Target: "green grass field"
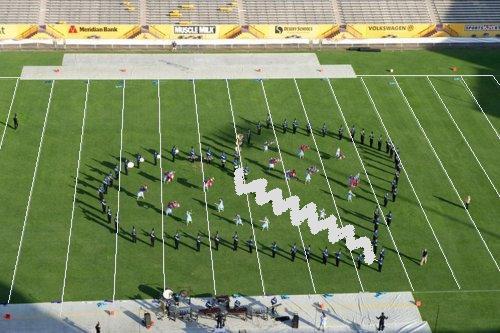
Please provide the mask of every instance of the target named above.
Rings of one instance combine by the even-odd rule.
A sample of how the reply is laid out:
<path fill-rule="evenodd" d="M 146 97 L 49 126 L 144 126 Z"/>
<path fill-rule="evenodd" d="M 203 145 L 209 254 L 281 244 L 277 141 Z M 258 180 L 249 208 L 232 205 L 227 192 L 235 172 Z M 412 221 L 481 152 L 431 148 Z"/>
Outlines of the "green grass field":
<path fill-rule="evenodd" d="M 358 74 L 387 74 L 387 68 L 395 68 L 397 74 L 420 74 L 412 77 L 368 76 L 338 80 L 287 80 L 175 81 L 88 81 L 18 81 L 14 78 L 0 79 L 0 134 L 4 134 L 0 148 L 0 245 L 0 303 L 13 302 L 60 301 L 64 291 L 64 301 L 157 297 L 165 285 L 175 290 L 186 289 L 193 295 L 222 294 L 284 294 L 339 293 L 366 291 L 413 291 L 416 299 L 422 300 L 421 314 L 436 331 L 498 331 L 500 327 L 499 229 L 500 141 L 500 86 L 493 76 L 428 77 L 424 75 L 451 74 L 449 66 L 459 66 L 458 75 L 486 75 L 500 73 L 499 52 L 494 50 L 445 50 L 438 52 L 422 51 L 388 52 L 373 54 L 322 51 L 317 54 L 322 63 L 351 63 Z M 357 270 L 344 244 L 329 245 L 325 232 L 312 236 L 306 224 L 293 228 L 287 215 L 274 216 L 270 205 L 258 206 L 253 199 L 235 195 L 231 164 L 236 132 L 253 131 L 251 146 L 243 145 L 243 164 L 250 168 L 249 179 L 266 178 L 269 182 L 268 189 L 279 188 L 288 196 L 281 163 L 273 173 L 266 172 L 268 158 L 282 155 L 285 169 L 297 169 L 299 181 L 289 181 L 291 194 L 300 196 L 302 205 L 312 201 L 335 216 L 337 206 L 342 223 L 354 225 L 357 235 L 371 238 L 373 209 L 390 187 L 395 165 L 386 152 L 368 147 L 368 133 L 387 138 L 386 130 L 399 148 L 404 167 L 399 184 L 397 201 L 382 209 L 395 215 L 390 230 L 384 225 L 380 229 L 379 244 L 387 252 L 382 273 L 377 272 L 375 263 Z M 120 230 L 118 237 L 101 212 L 96 190 L 121 157 L 133 160 L 136 153 L 144 155 L 146 162 L 122 176 L 105 197 L 114 214 L 119 206 Z M 60 64 L 62 53 L 0 53 L 0 75 L 17 77 L 23 65 Z M 191 163 L 185 158 L 192 145 L 199 155 L 200 144 L 204 153 L 209 146 L 216 156 L 223 150 L 228 154 L 228 170 L 221 169 L 217 156 L 211 164 Z M 301 253 L 293 264 L 287 253 L 294 242 L 301 248 L 301 232 L 305 246 L 311 244 L 313 255 L 308 266 Z M 162 185 L 160 165 L 153 165 L 151 151 L 161 149 L 163 170 L 176 170 L 176 182 Z M 361 174 L 361 184 L 352 203 L 346 200 L 348 175 Z M 336 135 L 340 125 L 357 128 L 356 145 Z M 181 204 L 172 217 L 162 216 L 162 202 L 177 200 Z M 283 118 L 300 121 L 298 134 L 281 132 Z M 225 241 L 218 251 L 210 250 L 208 234 L 218 231 Z M 256 134 L 256 122 L 264 123 L 269 112 L 277 130 L 263 129 L 262 135 Z M 305 169 L 313 164 L 320 169 L 309 186 L 304 184 Z M 248 254 L 245 243 L 254 233 L 259 251 Z M 215 177 L 215 185 L 204 196 L 202 177 Z M 262 145 L 276 134 L 279 145 L 264 153 Z M 144 201 L 136 201 L 136 191 L 145 183 L 149 188 Z M 418 264 L 422 248 L 429 249 L 429 263 L 422 267 Z M 331 254 L 328 266 L 321 264 L 321 250 L 327 245 Z M 333 252 L 342 249 L 343 259 L 339 269 L 333 265 Z M 234 231 L 239 233 L 240 248 L 236 253 L 230 249 Z M 312 147 L 301 161 L 296 154 L 301 143 Z M 275 240 L 281 250 L 275 259 L 271 258 L 269 246 Z M 181 150 L 180 157 L 173 163 L 169 152 L 174 144 Z M 469 215 L 462 206 L 461 197 L 472 195 Z M 172 236 L 178 231 L 182 234 L 180 249 L 175 251 Z M 260 220 L 267 216 L 271 221 L 270 231 L 260 230 Z M 151 249 L 148 234 L 154 227 L 159 240 Z M 192 210 L 194 223 L 186 227 L 184 211 Z M 200 253 L 195 251 L 195 240 L 198 233 L 204 238 Z M 11 126 L 13 114 L 17 112 L 21 126 L 15 131 Z M 139 243 L 131 243 L 131 226 L 137 227 Z M 244 219 L 244 225 L 236 227 L 232 219 L 238 212 Z M 306 118 L 314 125 L 313 137 L 305 133 Z M 214 206 L 223 197 L 226 210 L 218 214 Z M 325 121 L 330 134 L 323 138 L 318 130 Z M 334 157 L 338 146 L 347 155 L 343 161 Z M 366 133 L 365 146 L 358 142 L 362 127 Z M 468 91 L 467 86 L 478 102 L 482 111 Z M 166 242 L 162 246 L 162 227 Z"/>

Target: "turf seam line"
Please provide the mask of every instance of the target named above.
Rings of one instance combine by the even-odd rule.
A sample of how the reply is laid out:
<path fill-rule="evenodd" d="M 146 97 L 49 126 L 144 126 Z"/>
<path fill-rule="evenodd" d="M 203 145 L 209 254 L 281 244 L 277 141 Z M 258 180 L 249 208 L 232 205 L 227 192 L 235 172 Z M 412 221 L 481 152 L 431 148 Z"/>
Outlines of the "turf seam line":
<path fill-rule="evenodd" d="M 349 130 L 349 138 L 351 138 L 352 143 L 355 150 L 368 182 L 372 192 L 374 198 L 377 204 L 377 206 L 381 213 L 385 216 L 385 215 L 380 204 L 375 191 L 368 175 L 366 168 L 360 155 L 357 147 L 354 141 Z M 412 291 L 414 290 L 411 280 L 404 264 L 402 260 L 400 252 L 397 246 L 389 226 L 386 225 L 388 232 L 394 246 L 396 252 L 400 261 L 402 267 L 407 278 Z M 332 95 L 345 125 L 348 130 L 349 127 L 341 107 L 335 93 L 330 79 L 326 79 L 328 84 Z"/>
<path fill-rule="evenodd" d="M 14 102 L 18 86 L 19 80 L 17 78 L 13 93 L 7 116 L 2 136 L 0 140 L 0 152 L 3 146 L 4 139 L 6 132 L 6 131 L 9 126 L 9 121 L 11 112 Z"/>
<path fill-rule="evenodd" d="M 286 170 L 280 148 L 279 143 L 274 126 L 274 122 L 272 116 L 265 89 L 264 85 L 263 80 L 260 80 L 262 90 L 268 114 L 271 122 L 271 126 L 276 142 L 277 147 L 283 169 L 283 173 L 285 177 L 285 181 L 290 197 L 292 194 L 289 184 L 289 182 L 286 176 Z M 311 281 L 314 293 L 316 294 L 316 288 L 310 265 L 309 259 L 306 257 L 306 261 Z M 299 224 L 297 227 L 301 243 L 304 252 L 305 254 L 305 244 L 304 242 Z"/>
<path fill-rule="evenodd" d="M 434 91 L 437 97 L 438 97 L 447 113 L 452 121 L 465 142 L 485 175 L 495 191 L 498 197 L 500 198 L 500 195 L 498 191 L 489 176 L 481 163 L 470 145 L 463 133 L 458 125 L 455 121 L 448 108 L 439 94 L 434 85 L 431 81 L 429 77 L 426 78 Z"/>
<path fill-rule="evenodd" d="M 465 207 L 465 205 L 461 199 L 460 195 L 454 184 L 432 144 L 416 115 L 413 110 L 409 102 L 396 79 L 395 77 L 394 80 L 401 94 L 418 125 L 420 129 L 427 141 L 440 165 L 457 196 L 465 211 L 477 232 L 483 243 L 483 244 L 491 257 L 498 271 L 500 271 L 500 269 L 496 260 L 490 250 L 476 224 L 468 210 Z"/>
<path fill-rule="evenodd" d="M 460 76 L 461 80 L 470 95 L 473 99 L 480 110 L 483 114 L 489 124 L 495 133 L 497 137 L 497 139 L 500 139 L 500 135 L 499 134 L 493 125 L 490 121 L 483 109 L 472 92 L 469 87 L 465 80 L 464 81 L 463 76 Z"/>
<path fill-rule="evenodd" d="M 157 88 L 158 110 L 158 120 L 159 142 L 159 148 L 160 156 L 159 160 L 160 174 L 160 182 L 161 180 L 160 189 L 161 214 L 161 218 L 162 248 L 162 259 L 163 281 L 163 290 L 167 289 L 166 288 L 166 281 L 165 258 L 165 243 L 164 220 L 164 216 L 163 187 L 164 183 L 162 178 L 163 174 L 162 163 L 163 156 L 162 147 L 162 140 L 161 117 L 161 102 L 160 83 L 160 80 L 157 81 Z"/>
<path fill-rule="evenodd" d="M 246 197 L 249 214 L 252 231 L 253 238 L 255 246 L 255 249 L 258 265 L 262 288 L 263 295 L 266 295 L 263 276 L 261 266 L 258 247 L 256 238 L 255 231 L 250 203 L 249 196 L 247 193 Z M 226 78 L 226 84 L 229 101 L 230 108 L 235 136 L 237 135 L 236 125 L 235 121 L 234 112 L 231 95 L 230 93 L 229 82 Z M 238 149 L 240 156 L 240 166 L 242 169 L 243 165 L 242 160 L 243 160 L 243 156 L 240 149 Z"/>
<path fill-rule="evenodd" d="M 444 258 L 453 278 L 459 289 L 462 289 L 447 258 L 435 232 L 425 211 L 418 195 L 414 187 L 409 174 L 406 169 L 397 151 L 395 151 L 396 156 L 399 158 L 403 172 L 406 174 L 409 184 L 414 194 L 419 206 L 430 229 Z M 363 85 L 373 107 L 373 109 L 377 115 L 380 122 L 388 139 L 392 142 L 394 142 L 391 137 L 380 114 L 376 105 L 366 84 L 362 78 L 360 78 Z"/>
<path fill-rule="evenodd" d="M 208 234 L 209 242 L 209 250 L 210 254 L 211 264 L 213 283 L 214 295 L 217 295 L 216 288 L 215 274 L 213 256 L 211 241 L 211 235 L 209 217 L 207 198 L 207 190 L 205 186 L 203 186 L 203 190 L 205 201 L 205 206 L 207 225 Z M 201 142 L 201 137 L 199 121 L 198 108 L 196 90 L 195 80 L 193 78 L 192 82 L 194 98 L 197 129 L 199 147 L 200 155 L 200 159 L 202 175 L 203 179 L 202 180 L 204 183 L 205 179 L 202 147 Z"/>
<path fill-rule="evenodd" d="M 117 224 L 115 232 L 115 248 L 114 261 L 113 284 L 113 289 L 112 302 L 115 303 L 116 285 L 117 259 L 118 245 L 118 237 L 120 226 L 120 202 L 121 182 L 122 176 L 121 171 L 123 163 L 122 164 L 123 144 L 123 137 L 124 121 L 125 99 L 126 80 L 123 80 L 122 95 L 121 123 L 120 136 L 120 142 L 119 165 L 120 165 L 119 170 L 120 175 L 118 181 L 117 201 L 117 205 L 116 220 Z"/>
<path fill-rule="evenodd" d="M 317 152 L 318 156 L 330 193 L 334 206 L 336 212 L 341 226 L 344 227 L 333 193 L 326 171 L 324 164 L 319 151 L 319 148 L 315 139 L 314 131 L 311 131 L 312 138 Z M 305 115 L 307 122 L 310 123 L 309 119 L 303 99 L 299 87 L 295 78 L 293 79 L 296 89 L 297 93 L 299 97 L 301 105 Z M 364 287 L 361 280 L 359 272 L 356 267 L 353 255 L 351 250 L 349 250 L 350 255 L 352 260 L 354 269 L 356 273 L 362 292 L 365 292 Z"/>
<path fill-rule="evenodd" d="M 72 230 L 74 219 L 75 206 L 77 193 L 78 182 L 78 178 L 81 160 L 81 154 L 83 145 L 83 141 L 85 124 L 88 100 L 90 81 L 87 79 L 85 99 L 84 103 L 83 116 L 81 130 L 80 143 L 79 147 L 77 165 L 76 170 L 75 181 L 71 214 L 67 249 L 63 281 L 61 296 L 60 316 L 62 315 L 64 299 L 66 283 L 67 273 L 69 258 L 71 242 Z"/>
<path fill-rule="evenodd" d="M 27 204 L 22 229 L 19 245 L 13 272 L 12 280 L 11 284 L 7 303 L 9 304 L 11 299 L 12 294 L 15 281 L 16 274 L 20 256 L 25 229 L 27 223 L 30 205 L 36 177 L 43 144 L 43 140 L 46 128 L 52 97 L 55 81 L 52 81 L 45 117 L 40 140 L 34 171 Z"/>

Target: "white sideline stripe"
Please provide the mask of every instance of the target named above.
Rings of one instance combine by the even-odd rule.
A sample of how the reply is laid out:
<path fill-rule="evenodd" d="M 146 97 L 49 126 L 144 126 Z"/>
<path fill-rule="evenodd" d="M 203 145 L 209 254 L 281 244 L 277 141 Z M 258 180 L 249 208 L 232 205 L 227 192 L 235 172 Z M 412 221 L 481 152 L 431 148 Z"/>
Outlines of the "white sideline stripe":
<path fill-rule="evenodd" d="M 19 81 L 20 77 L 0 77 L 0 79 L 18 79 Z"/>
<path fill-rule="evenodd" d="M 160 84 L 160 80 L 157 80 L 157 87 L 158 109 L 158 122 L 159 138 L 160 142 L 159 146 L 160 160 L 159 158 L 160 174 L 160 181 L 161 183 L 160 188 L 161 214 L 161 222 L 162 244 L 162 260 L 163 282 L 163 290 L 167 289 L 166 288 L 166 281 L 165 258 L 165 245 L 164 222 L 164 214 L 163 209 L 164 211 L 163 192 L 163 174 L 162 161 L 163 157 L 162 144 L 162 140 L 161 117 L 161 103 Z"/>
<path fill-rule="evenodd" d="M 67 251 L 66 255 L 65 264 L 63 283 L 62 288 L 61 299 L 60 316 L 62 315 L 64 299 L 69 258 L 71 242 L 72 230 L 74 219 L 75 206 L 77 193 L 78 182 L 79 168 L 80 170 L 81 154 L 83 145 L 83 141 L 85 124 L 87 108 L 88 99 L 90 82 L 88 79 L 87 81 L 85 99 L 84 103 L 83 116 L 81 130 L 80 143 L 79 148 L 75 179 L 72 207 L 70 221 L 70 225 L 68 238 Z"/>
<path fill-rule="evenodd" d="M 15 98 L 18 86 L 19 80 L 17 78 L 13 93 L 7 116 L 5 123 L 5 125 L 2 136 L 0 140 L 0 152 L 3 146 L 4 139 L 6 132 L 6 131 L 9 126 L 8 127 L 11 112 Z"/>
<path fill-rule="evenodd" d="M 456 122 L 455 121 L 448 108 L 439 94 L 434 85 L 431 81 L 429 77 L 426 78 L 434 91 L 437 97 L 438 97 L 447 113 L 452 121 L 465 142 L 471 152 L 485 175 L 495 191 L 498 197 L 500 198 L 500 195 L 498 191 L 489 176 L 481 163 L 472 148 L 469 144 L 466 138 Z"/>
<path fill-rule="evenodd" d="M 418 195 L 411 181 L 410 176 L 403 164 L 401 157 L 400 160 L 403 172 L 406 174 L 409 184 L 414 194 L 419 206 L 430 229 L 433 235 L 444 258 L 453 278 L 459 289 L 461 289 L 461 287 L 447 258 L 435 232 L 425 211 Z M 385 132 L 388 138 L 392 142 L 394 142 L 391 137 L 384 123 L 376 105 L 366 84 L 362 78 L 360 78 L 362 83 L 369 98 L 373 107 L 373 109 L 376 113 Z M 396 150 L 395 153 L 399 159 L 399 155 Z"/>
<path fill-rule="evenodd" d="M 373 187 L 364 164 L 360 155 L 357 147 L 354 141 L 354 138 L 351 137 L 350 129 L 346 120 L 339 102 L 334 91 L 331 81 L 328 79 L 327 81 L 331 92 L 344 123 L 349 133 L 349 137 L 352 139 L 352 143 L 354 147 L 359 160 L 372 192 L 373 196 L 382 215 L 385 216 L 385 215 L 380 205 L 375 191 Z M 397 252 L 399 260 L 406 276 L 412 291 L 414 290 L 411 280 L 406 269 L 401 257 L 399 250 L 393 237 L 389 226 L 386 225 L 387 229 L 396 252 Z"/>
<path fill-rule="evenodd" d="M 214 295 L 217 295 L 216 288 L 215 274 L 214 267 L 213 255 L 211 241 L 212 241 L 210 227 L 208 207 L 207 198 L 207 189 L 203 185 L 203 190 L 205 201 L 205 207 L 207 224 L 208 234 L 208 242 L 211 262 L 211 266 L 213 282 Z M 201 167 L 202 173 L 202 178 L 203 176 L 202 182 L 204 182 L 205 178 L 204 168 L 202 147 L 201 142 L 201 137 L 199 121 L 198 108 L 196 90 L 195 79 L 192 80 L 194 99 L 195 105 L 196 121 L 197 127 L 200 156 Z"/>
<path fill-rule="evenodd" d="M 291 190 L 290 188 L 288 179 L 286 177 L 286 170 L 279 145 L 279 143 L 274 126 L 274 122 L 272 118 L 270 107 L 268 101 L 267 96 L 264 85 L 263 80 L 260 80 L 263 94 L 265 100 L 266 106 L 271 123 L 271 125 L 276 142 L 277 147 L 283 169 L 283 173 L 285 176 L 285 182 L 290 196 L 292 196 Z M 316 289 L 313 276 L 311 271 L 309 259 L 306 257 L 306 261 L 311 281 L 314 293 L 316 294 Z M 301 231 L 300 226 L 297 226 L 298 231 L 302 247 L 305 253 L 305 246 L 302 235 Z"/>
<path fill-rule="evenodd" d="M 453 182 L 447 172 L 443 164 L 433 146 L 425 131 L 420 123 L 409 102 L 401 88 L 395 77 L 394 76 L 394 80 L 401 94 L 418 125 L 432 150 L 441 167 L 449 181 L 452 187 L 464 209 L 469 218 L 481 239 L 485 247 L 492 259 L 498 271 L 500 271 L 498 264 L 486 243 L 482 235 L 476 225 L 472 217 L 469 212 L 466 208 Z"/>
<path fill-rule="evenodd" d="M 126 80 L 123 80 L 122 97 L 121 121 L 120 138 L 119 171 L 120 175 L 118 181 L 117 204 L 116 219 L 117 217 L 117 227 L 115 231 L 115 249 L 114 262 L 113 285 L 113 289 L 112 302 L 115 303 L 116 285 L 117 260 L 118 244 L 118 235 L 120 227 L 120 200 L 121 184 L 122 174 L 121 174 L 123 162 L 122 163 L 123 141 L 124 117 L 125 102 L 125 98 Z"/>
<path fill-rule="evenodd" d="M 25 213 L 21 235 L 17 254 L 13 272 L 12 280 L 11 284 L 7 303 L 10 303 L 11 298 L 15 281 L 16 274 L 20 256 L 25 229 L 27 222 L 30 205 L 36 177 L 42 148 L 43 144 L 43 140 L 50 108 L 53 91 L 55 82 L 52 81 L 49 97 L 47 105 L 45 117 L 40 140 L 34 171 L 31 185 L 27 204 Z"/>
<path fill-rule="evenodd" d="M 498 132 L 490 121 L 483 109 L 479 103 L 470 89 L 466 82 L 463 78 L 463 76 L 460 77 L 462 82 L 466 88 L 470 95 L 473 99 L 480 110 L 483 114 L 489 124 L 495 133 L 497 137 L 497 139 L 500 139 L 500 136 Z"/>
<path fill-rule="evenodd" d="M 329 190 L 334 206 L 337 215 L 341 226 L 344 227 L 341 218 L 333 193 L 324 165 L 321 155 L 319 151 L 319 148 L 315 139 L 314 131 L 311 131 L 312 138 L 316 149 L 317 153 Z M 310 123 L 309 119 L 303 99 L 298 85 L 296 79 L 293 79 L 295 84 L 296 90 L 300 100 L 301 105 L 305 115 L 307 122 Z M 351 250 L 349 250 L 353 264 L 354 269 L 356 273 L 362 292 L 365 292 L 364 287 L 361 280 L 359 272 L 356 267 L 353 255 Z"/>
<path fill-rule="evenodd" d="M 255 231 L 250 203 L 248 194 L 246 194 L 246 197 L 249 214 L 252 229 L 252 233 L 255 246 L 256 254 L 258 265 L 262 288 L 263 295 L 266 295 L 263 276 L 262 272 L 257 242 L 255 234 Z M 232 117 L 233 125 L 235 136 L 237 135 L 234 113 L 233 105 L 229 87 L 229 82 L 226 78 L 226 83 L 227 91 L 229 99 L 230 109 Z M 242 161 L 243 159 L 242 154 L 239 148 L 240 158 L 240 167 L 243 167 Z"/>
<path fill-rule="evenodd" d="M 492 76 L 493 78 L 497 84 L 498 85 L 500 86 L 500 83 L 499 82 L 493 74 Z"/>
<path fill-rule="evenodd" d="M 424 294 L 428 294 L 447 293 L 489 293 L 500 292 L 500 289 L 492 289 L 490 290 L 448 290 L 438 291 L 440 290 L 432 291 L 415 291 L 414 293 Z"/>
<path fill-rule="evenodd" d="M 478 75 L 464 75 L 442 74 L 403 74 L 399 75 L 387 74 L 368 74 L 364 75 L 359 73 L 358 77 L 425 77 L 429 76 L 434 77 L 494 77 L 494 76 L 490 74 Z"/>

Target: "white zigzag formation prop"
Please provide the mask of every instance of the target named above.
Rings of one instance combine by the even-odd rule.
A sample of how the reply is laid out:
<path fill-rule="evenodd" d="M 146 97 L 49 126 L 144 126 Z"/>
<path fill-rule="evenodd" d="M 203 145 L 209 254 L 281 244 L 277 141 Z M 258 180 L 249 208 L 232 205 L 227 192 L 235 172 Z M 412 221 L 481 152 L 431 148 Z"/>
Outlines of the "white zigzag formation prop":
<path fill-rule="evenodd" d="M 333 214 L 325 219 L 319 220 L 317 212 L 317 205 L 311 202 L 300 208 L 300 198 L 294 195 L 284 200 L 281 189 L 275 188 L 267 193 L 266 188 L 268 183 L 266 179 L 260 179 L 254 180 L 249 183 L 245 183 L 243 168 L 237 168 L 234 173 L 234 181 L 236 193 L 239 196 L 251 193 L 255 193 L 255 200 L 257 204 L 261 206 L 271 201 L 274 214 L 278 216 L 290 210 L 291 225 L 299 226 L 306 220 L 312 234 L 315 235 L 321 231 L 328 230 L 328 239 L 332 245 L 345 238 L 347 248 L 352 251 L 358 248 L 364 248 L 365 262 L 368 264 L 373 264 L 375 257 L 369 238 L 365 237 L 355 238 L 355 232 L 353 225 L 347 225 L 341 228 L 337 227 L 337 219 Z"/>

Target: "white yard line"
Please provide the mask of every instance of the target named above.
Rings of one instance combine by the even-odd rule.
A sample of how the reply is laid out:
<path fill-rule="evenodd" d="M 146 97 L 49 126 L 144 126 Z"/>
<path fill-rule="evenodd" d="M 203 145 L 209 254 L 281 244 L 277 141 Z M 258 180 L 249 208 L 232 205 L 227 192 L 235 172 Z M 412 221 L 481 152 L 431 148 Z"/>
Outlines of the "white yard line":
<path fill-rule="evenodd" d="M 0 77 L 0 79 L 15 79 L 19 80 L 21 78 L 19 77 Z"/>
<path fill-rule="evenodd" d="M 495 133 L 497 137 L 497 139 L 500 139 L 500 136 L 498 132 L 490 121 L 483 109 L 472 92 L 466 82 L 463 78 L 463 76 L 460 76 L 461 80 L 467 90 L 480 110 L 483 114 L 489 124 Z"/>
<path fill-rule="evenodd" d="M 500 195 L 497 189 L 490 178 L 483 166 L 479 160 L 476 155 L 466 138 L 458 125 L 455 121 L 448 108 L 439 94 L 434 85 L 431 81 L 429 77 L 427 77 L 427 79 L 430 85 L 446 111 L 448 115 L 452 121 L 465 142 L 474 157 L 493 188 L 500 199 Z"/>
<path fill-rule="evenodd" d="M 69 258 L 71 242 L 72 230 L 74 218 L 75 207 L 77 191 L 79 170 L 80 169 L 81 155 L 83 145 L 83 141 L 85 124 L 89 91 L 90 82 L 88 79 L 87 81 L 85 99 L 84 103 L 83 116 L 81 130 L 80 143 L 79 148 L 75 179 L 72 207 L 70 221 L 70 225 L 68 239 L 67 250 L 65 264 L 64 275 L 61 296 L 60 302 L 61 302 L 60 312 L 60 316 L 62 315 L 64 299 Z"/>
<path fill-rule="evenodd" d="M 49 113 L 52 97 L 55 81 L 52 81 L 49 97 L 47 105 L 45 117 L 40 140 L 38 150 L 34 171 L 27 204 L 25 213 L 21 235 L 18 250 L 14 267 L 12 279 L 7 303 L 10 303 L 14 286 L 16 274 L 21 252 L 23 239 L 25 230 L 27 223 L 31 200 L 38 168 L 43 142 L 45 132 Z"/>
<path fill-rule="evenodd" d="M 214 295 L 217 295 L 216 288 L 215 276 L 213 256 L 211 241 L 212 240 L 211 235 L 209 217 L 207 198 L 207 194 L 205 186 L 203 186 L 203 190 L 205 202 L 205 207 L 207 224 L 208 234 L 208 243 L 210 254 L 213 283 Z M 205 180 L 204 165 L 202 157 L 203 155 L 201 141 L 201 137 L 199 121 L 198 108 L 196 90 L 195 80 L 193 78 L 192 82 L 194 98 L 195 106 L 196 119 L 198 139 L 199 145 L 200 159 L 202 174 L 202 178 L 203 176 L 202 183 Z"/>
<path fill-rule="evenodd" d="M 493 74 L 492 77 L 495 81 L 497 84 L 498 85 L 500 86 L 500 83 L 499 82 Z"/>
<path fill-rule="evenodd" d="M 268 114 L 271 122 L 271 126 L 276 142 L 277 147 L 283 169 L 283 173 L 285 177 L 285 182 L 290 196 L 292 196 L 291 190 L 290 188 L 288 179 L 286 177 L 286 170 L 280 148 L 279 143 L 274 126 L 274 122 L 271 113 L 270 107 L 268 101 L 267 96 L 264 85 L 263 80 L 260 80 L 263 94 L 265 101 Z M 306 257 L 306 261 L 311 281 L 314 293 L 316 293 L 316 289 L 313 276 L 311 271 L 309 259 Z M 302 235 L 301 231 L 300 226 L 297 226 L 298 231 L 301 243 L 304 252 L 305 254 L 305 246 Z"/>
<path fill-rule="evenodd" d="M 373 196 L 382 215 L 385 216 L 385 215 L 379 202 L 375 191 L 373 187 L 362 159 L 354 141 L 354 138 L 352 138 L 353 143 L 353 147 L 354 147 L 359 160 L 372 192 Z M 401 257 L 400 252 L 393 237 L 392 233 L 389 226 L 386 226 L 395 250 L 397 252 L 399 260 L 406 276 L 412 291 L 414 290 L 412 283 Z M 349 130 L 349 126 L 344 116 L 342 109 L 334 91 L 333 87 L 329 78 L 327 81 L 331 92 L 344 123 L 347 129 Z M 349 132 L 349 136 L 351 139 L 351 135 Z"/>
<path fill-rule="evenodd" d="M 456 284 L 459 289 L 462 289 L 447 258 L 435 232 L 425 211 L 418 195 L 414 187 L 409 174 L 404 166 L 402 160 L 396 150 L 395 152 L 396 156 L 399 158 L 403 171 L 406 175 L 410 186 L 414 194 L 419 206 L 430 229 L 444 258 L 447 265 Z M 391 137 L 384 123 L 376 105 L 366 84 L 362 78 L 360 78 L 363 85 L 373 107 L 373 109 L 377 115 L 380 122 L 388 139 L 392 142 L 394 142 Z"/>
<path fill-rule="evenodd" d="M 117 212 L 116 210 L 117 226 L 115 232 L 115 247 L 114 262 L 113 285 L 113 289 L 112 302 L 115 303 L 116 287 L 117 260 L 118 250 L 118 235 L 120 227 L 120 200 L 121 184 L 122 174 L 121 174 L 123 162 L 122 163 L 123 145 L 123 139 L 124 119 L 125 101 L 125 97 L 126 81 L 123 79 L 122 98 L 121 120 L 120 139 L 119 168 L 118 188 L 117 195 Z"/>
<path fill-rule="evenodd" d="M 490 250 L 477 226 L 469 212 L 466 208 L 459 193 L 449 175 L 433 146 L 425 131 L 420 123 L 409 102 L 401 88 L 395 77 L 394 76 L 394 80 L 401 94 L 419 127 L 422 132 L 435 156 L 457 196 L 465 211 L 477 232 L 487 251 L 491 257 L 498 271 L 500 271 L 499 265 Z"/>
<path fill-rule="evenodd" d="M 161 217 L 161 222 L 162 244 L 162 260 L 163 282 L 163 290 L 167 289 L 166 288 L 166 281 L 165 258 L 165 244 L 164 221 L 164 215 L 163 211 L 164 207 L 163 196 L 163 174 L 162 161 L 163 157 L 162 144 L 162 140 L 161 117 L 161 101 L 160 84 L 160 80 L 158 80 L 157 83 L 158 112 L 158 122 L 159 128 L 158 126 L 159 136 L 159 149 L 160 157 L 159 161 L 160 171 L 160 183 L 161 181 L 160 190 L 160 196 L 161 212 L 162 210 Z"/>
<path fill-rule="evenodd" d="M 341 226 L 344 227 L 341 218 L 333 193 L 330 182 L 328 178 L 324 164 L 320 153 L 319 148 L 315 139 L 314 131 L 311 131 L 311 134 L 323 172 L 334 206 L 337 215 Z M 306 108 L 298 85 L 296 79 L 293 79 L 300 102 L 306 118 L 307 122 L 310 123 Z M 365 292 L 364 287 L 361 280 L 359 272 L 356 267 L 353 255 L 351 250 L 349 250 L 350 255 L 352 260 L 354 269 L 356 273 L 362 292 Z"/>
<path fill-rule="evenodd" d="M 252 231 L 253 240 L 255 245 L 256 254 L 259 271 L 261 282 L 263 295 L 266 295 L 263 276 L 260 261 L 258 245 L 255 234 L 255 230 L 253 220 L 252 213 L 250 205 L 249 194 L 246 195 L 247 204 L 250 220 Z M 229 87 L 229 83 L 226 78 L 226 84 L 229 101 L 230 109 L 232 117 L 234 132 L 236 137 L 237 133 L 233 107 L 232 100 Z M 240 167 L 243 167 L 243 158 L 241 150 L 239 150 L 240 156 Z"/>
<path fill-rule="evenodd" d="M 1 139 L 0 140 L 0 152 L 3 146 L 4 139 L 6 132 L 7 128 L 9 127 L 9 123 L 10 117 L 11 112 L 15 98 L 19 82 L 19 78 L 18 80 L 17 78 L 13 93 L 7 116 L 5 123 L 5 124 Z"/>

